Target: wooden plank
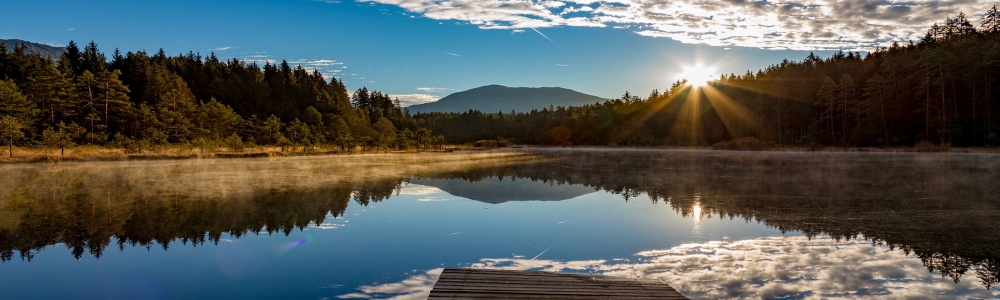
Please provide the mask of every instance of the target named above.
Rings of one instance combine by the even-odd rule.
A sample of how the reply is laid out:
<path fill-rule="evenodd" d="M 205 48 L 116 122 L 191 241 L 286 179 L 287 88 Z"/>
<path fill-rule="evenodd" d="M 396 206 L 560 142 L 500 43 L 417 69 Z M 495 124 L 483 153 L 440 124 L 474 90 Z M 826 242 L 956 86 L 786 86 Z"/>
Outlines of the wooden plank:
<path fill-rule="evenodd" d="M 551 292 L 576 293 L 604 293 L 608 292 L 619 293 L 645 294 L 652 293 L 667 292 L 674 291 L 671 289 L 622 289 L 615 287 L 592 288 L 578 287 L 546 286 L 533 286 L 529 287 L 525 286 L 495 285 L 478 285 L 474 286 L 464 285 L 436 285 L 435 288 L 442 290 L 481 290 L 485 291 L 500 290 L 511 292 L 518 291 L 532 291 L 543 290 Z"/>
<path fill-rule="evenodd" d="M 674 289 L 669 287 L 647 286 L 620 286 L 604 285 L 598 286 L 576 285 L 557 285 L 535 284 L 520 284 L 514 285 L 506 283 L 490 283 L 482 282 L 472 283 L 450 282 L 439 282 L 434 286 L 443 287 L 463 287 L 478 288 L 482 287 L 491 288 L 497 288 L 515 286 L 519 288 L 549 288 L 556 287 L 572 289 L 595 290 L 605 290 L 609 289 L 624 290 L 663 290 L 674 291 Z"/>
<path fill-rule="evenodd" d="M 564 286 L 578 288 L 608 288 L 612 287 L 632 289 L 664 289 L 673 290 L 673 288 L 659 283 L 655 285 L 651 284 L 634 285 L 630 284 L 615 284 L 595 282 L 596 283 L 588 284 L 586 282 L 565 284 L 554 283 L 524 282 L 486 281 L 488 280 L 478 281 L 458 281 L 448 279 L 450 280 L 441 280 L 437 282 L 437 285 L 444 286 L 501 286 L 514 285 L 530 287 L 533 286 Z"/>
<path fill-rule="evenodd" d="M 534 295 L 513 294 L 491 293 L 466 293 L 433 293 L 427 298 L 436 300 L 447 299 L 557 299 L 561 300 L 566 299 L 584 299 L 588 300 L 605 299 L 649 299 L 672 300 L 687 300 L 688 298 L 681 296 L 671 296 L 667 295 L 649 296 L 556 296 Z"/>
<path fill-rule="evenodd" d="M 445 269 L 431 291 L 429 299 L 494 299 L 498 298 L 511 299 L 687 299 L 670 286 L 657 280 L 621 278 L 590 274 L 556 273 L 482 269 Z"/>

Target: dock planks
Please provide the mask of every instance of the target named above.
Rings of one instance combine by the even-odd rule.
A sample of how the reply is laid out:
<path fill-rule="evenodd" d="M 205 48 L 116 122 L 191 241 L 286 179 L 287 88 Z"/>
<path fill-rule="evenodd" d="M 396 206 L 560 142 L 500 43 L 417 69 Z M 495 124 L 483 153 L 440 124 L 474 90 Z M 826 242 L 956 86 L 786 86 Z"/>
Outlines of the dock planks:
<path fill-rule="evenodd" d="M 445 269 L 431 291 L 428 299 L 688 299 L 667 284 L 657 280 L 620 278 L 598 275 L 480 269 Z"/>

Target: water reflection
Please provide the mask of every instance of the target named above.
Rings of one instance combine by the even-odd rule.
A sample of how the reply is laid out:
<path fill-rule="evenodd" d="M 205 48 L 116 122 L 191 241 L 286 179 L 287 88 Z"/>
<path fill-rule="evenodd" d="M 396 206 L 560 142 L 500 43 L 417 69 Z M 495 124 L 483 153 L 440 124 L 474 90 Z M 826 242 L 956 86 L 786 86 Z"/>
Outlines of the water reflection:
<path fill-rule="evenodd" d="M 926 271 L 921 262 L 898 251 L 858 240 L 840 241 L 830 238 L 786 237 L 756 239 L 728 242 L 721 241 L 687 244 L 663 250 L 652 250 L 636 253 L 632 259 L 569 261 L 500 258 L 488 258 L 469 264 L 474 268 L 586 273 L 591 272 L 629 278 L 660 279 L 692 299 L 754 298 L 759 299 L 791 298 L 799 299 L 850 298 L 866 296 L 900 299 L 933 298 L 1000 298 L 1000 291 L 984 289 L 981 282 L 966 281 L 953 284 L 937 280 L 937 275 Z M 358 292 L 339 296 L 345 298 L 426 299 L 442 269 L 434 269 L 399 282 L 359 287 Z"/>
<path fill-rule="evenodd" d="M 409 181 L 410 183 L 433 187 L 458 197 L 494 204 L 504 203 L 510 201 L 558 201 L 570 199 L 595 192 L 595 189 L 581 185 L 559 184 L 537 180 L 518 180 L 513 177 L 507 178 L 500 176 L 471 181 L 446 178 L 442 179 L 420 178 Z"/>
<path fill-rule="evenodd" d="M 0 261 L 11 261 L 16 255 L 29 262 L 37 252 L 50 245 L 64 244 L 78 260 L 87 252 L 99 259 L 112 243 L 120 250 L 134 246 L 168 248 L 175 242 L 197 246 L 209 242 L 218 245 L 224 234 L 238 239 L 247 234 L 281 233 L 285 235 L 313 224 L 320 226 L 336 226 L 324 222 L 327 218 L 341 216 L 351 201 L 364 206 L 390 198 L 410 176 L 421 174 L 427 168 L 435 171 L 466 170 L 475 165 L 500 165 L 523 162 L 532 157 L 521 154 L 492 153 L 468 155 L 396 155 L 285 159 L 224 160 L 23 166 L 6 166 L 0 173 L 9 175 L 11 179 L 0 181 L 0 195 L 6 195 L 0 202 Z"/>
<path fill-rule="evenodd" d="M 48 246 L 63 244 L 76 259 L 88 254 L 100 258 L 112 244 L 121 250 L 132 246 L 169 248 L 175 245 L 214 243 L 222 248 L 248 234 L 286 234 L 309 227 L 330 229 L 348 225 L 338 221 L 349 205 L 369 206 L 401 193 L 430 194 L 439 189 L 456 196 L 491 203 L 524 200 L 557 200 L 573 198 L 602 189 L 628 201 L 644 195 L 699 224 L 713 217 L 762 223 L 785 232 L 802 232 L 806 237 L 706 243 L 637 254 L 638 263 L 519 260 L 480 261 L 480 267 L 587 268 L 613 274 L 667 278 L 694 292 L 702 290 L 709 298 L 744 289 L 762 296 L 836 296 L 840 293 L 905 295 L 904 290 L 969 292 L 984 296 L 1000 279 L 1000 195 L 1000 162 L 995 155 L 971 154 L 748 153 L 700 151 L 543 151 L 523 153 L 436 154 L 162 162 L 3 166 L 0 172 L 10 178 L 0 182 L 0 260 L 6 262 L 18 258 L 28 261 Z M 254 273 L 253 251 L 220 257 L 220 268 L 233 278 Z M 918 278 L 944 275 L 956 284 L 941 287 Z M 808 264 L 831 266 L 810 276 Z M 845 277 L 847 273 L 873 275 L 854 279 Z M 737 273 L 744 279 L 720 277 Z M 908 265 L 892 267 L 894 263 L 906 260 Z M 400 189 L 412 182 L 414 189 Z"/>

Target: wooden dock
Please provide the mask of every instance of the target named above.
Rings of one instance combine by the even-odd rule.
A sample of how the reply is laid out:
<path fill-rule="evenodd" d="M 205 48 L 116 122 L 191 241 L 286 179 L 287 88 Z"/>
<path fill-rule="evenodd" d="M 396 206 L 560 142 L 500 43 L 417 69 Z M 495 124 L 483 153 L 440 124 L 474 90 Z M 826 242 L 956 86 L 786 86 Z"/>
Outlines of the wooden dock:
<path fill-rule="evenodd" d="M 445 269 L 431 291 L 428 299 L 688 299 L 668 285 L 658 280 L 618 278 L 599 275 L 497 270 L 481 269 Z"/>

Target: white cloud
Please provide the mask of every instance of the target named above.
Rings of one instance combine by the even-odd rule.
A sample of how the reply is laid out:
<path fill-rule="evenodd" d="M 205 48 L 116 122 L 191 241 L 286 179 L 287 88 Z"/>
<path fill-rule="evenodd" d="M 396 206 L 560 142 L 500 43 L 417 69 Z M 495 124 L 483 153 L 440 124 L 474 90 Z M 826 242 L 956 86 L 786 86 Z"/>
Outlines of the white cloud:
<path fill-rule="evenodd" d="M 664 37 L 687 43 L 706 44 L 716 46 L 741 46 L 774 49 L 868 49 L 894 41 L 919 40 L 930 25 L 962 12 L 973 17 L 988 9 L 994 2 L 985 0 L 939 1 L 935 0 L 917 0 L 902 2 L 875 0 L 844 1 L 838 0 L 780 0 L 762 1 L 740 0 L 611 0 L 607 1 L 577 0 L 552 1 L 542 0 L 488 0 L 360 0 L 398 6 L 412 13 L 436 20 L 453 20 L 487 29 L 510 29 L 514 33 L 525 29 L 564 26 L 603 27 L 613 26 L 651 37 Z"/>
<path fill-rule="evenodd" d="M 428 87 L 418 87 L 417 90 L 419 91 L 431 93 L 438 93 L 446 91 L 450 90 L 452 90 L 448 88 Z"/>
<path fill-rule="evenodd" d="M 555 64 L 556 66 L 563 67 L 569 67 L 568 65 L 562 64 Z"/>
<path fill-rule="evenodd" d="M 444 52 L 444 54 L 453 56 L 460 57 L 461 55 L 459 54 Z"/>
<path fill-rule="evenodd" d="M 523 33 L 526 31 L 522 29 L 513 29 L 511 33 L 512 35 L 518 33 Z"/>
<path fill-rule="evenodd" d="M 237 48 L 237 47 L 230 46 L 227 46 L 223 47 L 219 47 L 214 49 L 214 51 L 224 51 Z"/>
<path fill-rule="evenodd" d="M 76 31 L 76 28 L 69 28 L 66 30 L 71 31 Z"/>
<path fill-rule="evenodd" d="M 438 96 L 429 94 L 391 94 L 390 96 L 393 100 L 398 99 L 402 107 L 425 103 L 432 102 L 439 100 L 442 97 Z"/>
<path fill-rule="evenodd" d="M 830 238 L 809 238 L 799 237 L 773 237 L 731 242 L 721 241 L 681 245 L 670 249 L 643 251 L 636 254 L 630 259 L 566 261 L 524 259 L 525 257 L 484 259 L 468 267 L 513 270 L 539 270 L 553 272 L 591 272 L 612 276 L 630 278 L 659 279 L 692 299 L 758 299 L 791 298 L 802 299 L 855 298 L 859 295 L 868 295 L 891 299 L 948 298 L 979 298 L 988 299 L 1000 297 L 1000 291 L 986 289 L 975 277 L 975 270 L 968 270 L 962 281 L 955 283 L 927 270 L 918 258 L 862 240 L 836 241 Z M 415 275 L 400 282 L 360 287 L 360 293 L 349 294 L 355 297 L 375 297 L 393 291 L 405 297 L 426 296 L 442 270 L 434 269 L 424 274 Z"/>
<path fill-rule="evenodd" d="M 339 77 L 340 73 L 344 71 L 347 67 L 344 62 L 331 59 L 325 59 L 321 58 L 317 59 L 308 59 L 303 58 L 299 59 L 285 60 L 292 67 L 302 66 L 305 69 L 309 71 L 318 71 L 322 74 L 324 78 L 328 80 L 333 77 Z M 253 55 L 246 56 L 242 59 L 248 62 L 255 62 L 259 64 L 269 63 L 272 64 L 280 64 L 280 62 L 269 57 L 271 56 L 261 52 Z M 237 48 L 235 47 L 222 47 L 225 48 Z"/>

